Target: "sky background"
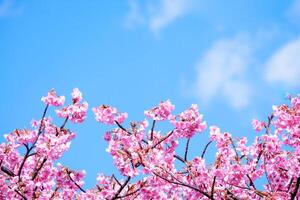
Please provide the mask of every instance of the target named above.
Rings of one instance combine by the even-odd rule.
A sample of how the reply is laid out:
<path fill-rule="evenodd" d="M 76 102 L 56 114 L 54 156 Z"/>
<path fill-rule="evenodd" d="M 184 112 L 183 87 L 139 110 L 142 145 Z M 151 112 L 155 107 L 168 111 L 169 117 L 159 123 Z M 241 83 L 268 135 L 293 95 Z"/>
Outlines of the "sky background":
<path fill-rule="evenodd" d="M 16 128 L 29 128 L 31 119 L 40 119 L 44 106 L 40 99 L 50 88 L 55 88 L 59 94 L 64 95 L 70 101 L 71 88 L 78 87 L 91 108 L 103 104 L 111 105 L 129 113 L 129 120 L 135 121 L 144 120 L 144 110 L 152 107 L 162 100 L 170 99 L 176 106 L 174 113 L 179 113 L 194 103 L 198 104 L 201 112 L 209 125 L 218 125 L 222 131 L 228 131 L 237 137 L 246 135 L 251 141 L 257 134 L 251 128 L 252 117 L 264 120 L 271 111 L 272 105 L 287 103 L 285 97 L 287 93 L 298 94 L 300 86 L 300 0 L 271 1 L 249 0 L 242 1 L 238 0 L 221 1 L 213 0 L 125 0 L 121 1 L 97 0 L 84 1 L 80 0 L 65 1 L 59 0 L 0 0 L 0 77 L 1 95 L 0 114 L 0 135 L 6 134 Z M 90 108 L 86 122 L 80 125 L 68 125 L 78 135 L 60 162 L 74 169 L 85 169 L 87 173 L 85 188 L 89 188 L 95 184 L 97 173 L 102 172 L 108 175 L 116 172 L 113 166 L 111 157 L 105 151 L 107 145 L 103 139 L 103 135 L 110 127 L 99 124 L 94 119 Z M 190 157 L 199 155 L 208 139 L 208 131 L 197 137 L 191 142 L 192 150 Z M 207 159 L 213 159 L 214 155 L 212 151 Z M 52 108 L 47 115 L 55 115 Z M 1 136 L 0 143 L 5 140 Z M 61 125 L 62 120 L 56 120 Z"/>

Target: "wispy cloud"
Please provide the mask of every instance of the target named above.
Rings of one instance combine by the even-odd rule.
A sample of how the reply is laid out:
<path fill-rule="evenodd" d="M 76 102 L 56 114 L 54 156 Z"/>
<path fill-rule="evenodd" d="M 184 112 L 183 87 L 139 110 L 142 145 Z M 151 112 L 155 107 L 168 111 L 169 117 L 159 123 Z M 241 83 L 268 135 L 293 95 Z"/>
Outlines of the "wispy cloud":
<path fill-rule="evenodd" d="M 157 32 L 169 24 L 173 22 L 178 18 L 184 15 L 189 9 L 191 5 L 191 1 L 187 0 L 161 0 L 159 5 L 156 8 L 154 13 L 150 16 L 149 23 L 149 27 L 153 32 Z"/>
<path fill-rule="evenodd" d="M 154 4 L 153 1 L 147 1 L 142 7 L 142 4 L 135 0 L 129 0 L 129 10 L 126 16 L 125 22 L 125 26 L 129 28 L 142 24 L 146 24 L 149 29 L 156 34 L 161 30 L 173 22 L 180 17 L 181 17 L 189 11 L 192 6 L 192 0 L 160 0 Z"/>
<path fill-rule="evenodd" d="M 282 83 L 286 85 L 287 86 L 292 86 L 290 87 L 298 86 L 300 83 L 300 57 L 299 59 L 300 53 L 300 38 L 297 39 L 289 42 L 284 45 L 271 56 L 271 58 L 267 61 L 266 65 L 266 69 L 265 76 L 266 80 L 271 83 L 276 82 Z"/>
<path fill-rule="evenodd" d="M 245 81 L 244 77 L 245 77 L 247 69 L 251 61 L 251 56 L 250 58 L 251 50 L 250 45 L 247 39 L 241 36 L 237 36 L 232 39 L 221 39 L 214 43 L 210 49 L 205 52 L 196 66 L 198 71 L 197 78 L 197 83 L 195 89 L 195 93 L 203 103 L 207 103 L 215 98 L 223 98 L 232 106 L 237 109 L 242 108 L 248 105 L 251 94 L 251 87 L 249 83 Z"/>

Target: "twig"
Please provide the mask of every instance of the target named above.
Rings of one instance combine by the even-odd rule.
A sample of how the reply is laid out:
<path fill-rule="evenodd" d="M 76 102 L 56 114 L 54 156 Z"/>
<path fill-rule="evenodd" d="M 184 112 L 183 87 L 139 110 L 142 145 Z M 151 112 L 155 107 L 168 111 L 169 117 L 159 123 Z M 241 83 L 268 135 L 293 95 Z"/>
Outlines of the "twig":
<path fill-rule="evenodd" d="M 60 128 L 61 129 L 63 129 L 65 126 L 69 118 L 69 116 L 67 116 L 64 121 Z"/>
<path fill-rule="evenodd" d="M 256 188 L 253 181 L 249 175 L 248 174 L 246 175 L 250 182 L 250 186 L 252 186 L 256 191 Z"/>
<path fill-rule="evenodd" d="M 183 158 L 178 155 L 174 155 L 174 157 L 185 164 L 186 164 L 186 162 Z"/>
<path fill-rule="evenodd" d="M 173 134 L 173 129 L 169 134 L 162 139 L 153 146 L 152 149 L 153 149 L 161 143 L 168 138 Z"/>
<path fill-rule="evenodd" d="M 119 128 L 126 132 L 130 135 L 132 134 L 132 133 L 123 127 L 119 122 L 115 120 L 115 122 Z"/>
<path fill-rule="evenodd" d="M 205 146 L 205 147 L 201 155 L 202 160 L 203 159 L 208 147 L 212 142 L 213 141 L 209 141 Z"/>
<path fill-rule="evenodd" d="M 16 189 L 14 191 L 24 199 L 22 200 L 27 200 L 27 198 L 20 192 Z"/>
<path fill-rule="evenodd" d="M 71 170 L 70 172 L 67 168 L 67 173 L 70 179 L 78 188 L 79 189 L 83 192 L 86 193 L 86 191 L 79 185 L 75 182 L 76 181 L 72 179 L 71 174 Z"/>
<path fill-rule="evenodd" d="M 176 182 L 168 179 L 154 172 L 153 172 L 156 176 L 170 183 L 183 186 L 186 187 L 187 187 L 196 191 L 200 193 L 210 199 L 213 199 L 210 195 L 205 192 L 204 192 L 201 190 L 193 186 L 186 184 L 182 182 Z"/>
<path fill-rule="evenodd" d="M 151 129 L 151 133 L 150 140 L 153 140 L 154 129 L 155 127 L 156 120 L 153 120 L 153 121 Z"/>
<path fill-rule="evenodd" d="M 16 176 L 11 170 L 4 166 L 1 166 L 1 171 L 12 177 Z"/>
<path fill-rule="evenodd" d="M 298 192 L 298 191 L 300 184 L 300 177 L 298 177 L 296 183 L 295 189 L 294 190 L 292 194 L 291 192 L 291 200 L 294 200 Z"/>
<path fill-rule="evenodd" d="M 114 175 L 113 173 L 112 177 L 117 183 L 121 188 L 121 184 L 118 180 Z"/>
<path fill-rule="evenodd" d="M 138 192 L 142 189 L 144 185 L 140 185 L 142 186 L 140 187 L 134 191 L 126 194 L 126 195 L 116 197 L 116 199 L 121 199 L 132 195 Z"/>
<path fill-rule="evenodd" d="M 215 184 L 216 180 L 216 176 L 214 176 L 211 190 L 211 195 L 213 198 Z"/>
<path fill-rule="evenodd" d="M 34 180 L 37 176 L 39 172 L 42 168 L 47 160 L 47 158 L 44 158 L 42 162 L 38 168 L 37 167 L 33 175 L 32 180 Z"/>
<path fill-rule="evenodd" d="M 113 200 L 117 199 L 119 194 L 120 194 L 126 185 L 127 185 L 131 178 L 129 175 L 126 180 L 116 193 L 112 199 Z"/>
<path fill-rule="evenodd" d="M 49 106 L 49 104 L 47 104 L 44 110 L 41 120 L 40 125 L 38 130 L 38 134 L 37 137 L 30 148 L 29 148 L 27 144 L 24 144 L 24 145 L 26 148 L 26 152 L 22 161 L 19 169 L 17 175 L 18 173 L 19 179 L 20 182 L 21 178 L 21 173 L 25 163 L 30 154 L 31 150 L 35 147 L 36 142 L 37 142 L 39 137 L 43 131 L 44 125 L 44 119 Z"/>
<path fill-rule="evenodd" d="M 184 160 L 187 161 L 188 150 L 189 148 L 190 138 L 188 138 L 186 144 L 185 152 L 184 156 Z"/>
<path fill-rule="evenodd" d="M 235 152 L 236 156 L 236 160 L 239 164 L 239 156 L 235 145 L 231 137 L 230 136 L 230 141 Z"/>

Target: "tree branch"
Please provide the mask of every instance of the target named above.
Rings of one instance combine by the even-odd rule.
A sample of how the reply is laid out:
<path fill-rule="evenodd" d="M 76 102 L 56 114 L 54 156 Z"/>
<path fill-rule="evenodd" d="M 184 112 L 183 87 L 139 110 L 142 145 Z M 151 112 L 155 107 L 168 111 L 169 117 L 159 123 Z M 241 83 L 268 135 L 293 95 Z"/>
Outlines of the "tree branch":
<path fill-rule="evenodd" d="M 186 187 L 187 187 L 196 191 L 200 193 L 210 199 L 213 199 L 210 195 L 205 192 L 204 192 L 197 188 L 193 186 L 186 184 L 182 182 L 176 182 L 168 179 L 154 172 L 153 172 L 156 176 L 166 181 L 167 182 L 174 184 L 179 185 Z"/>
<path fill-rule="evenodd" d="M 127 185 L 131 178 L 129 175 L 126 180 L 116 193 L 112 199 L 113 200 L 117 199 L 119 194 L 120 194 L 126 185 Z"/>
<path fill-rule="evenodd" d="M 36 168 L 36 171 L 35 169 L 34 173 L 32 177 L 32 180 L 34 180 L 37 176 L 39 172 L 42 168 L 47 160 L 47 158 L 44 158 L 42 162 L 38 168 Z"/>
<path fill-rule="evenodd" d="M 44 119 L 48 109 L 49 105 L 50 104 L 47 104 L 44 110 L 41 120 L 40 125 L 38 131 L 38 133 L 37 137 L 30 148 L 29 148 L 27 144 L 24 144 L 26 148 L 26 152 L 22 161 L 19 169 L 17 175 L 18 173 L 19 178 L 19 182 L 21 180 L 21 176 L 22 170 L 26 161 L 29 156 L 31 151 L 35 146 L 36 142 L 37 142 L 39 137 L 43 131 L 44 125 Z"/>
<path fill-rule="evenodd" d="M 298 191 L 300 184 L 300 177 L 298 177 L 296 183 L 295 189 L 294 190 L 292 194 L 291 192 L 291 198 L 289 199 L 294 200 L 298 192 Z"/>
<path fill-rule="evenodd" d="M 168 138 L 173 134 L 173 129 L 168 135 L 163 138 L 152 147 L 152 149 L 153 149 L 161 143 Z"/>
<path fill-rule="evenodd" d="M 187 161 L 188 150 L 189 148 L 190 138 L 188 138 L 186 144 L 184 158 L 184 160 Z"/>
<path fill-rule="evenodd" d="M 205 147 L 201 155 L 202 160 L 203 159 L 208 147 L 212 142 L 213 141 L 209 141 L 205 146 Z"/>
<path fill-rule="evenodd" d="M 75 182 L 76 181 L 72 179 L 71 174 L 71 170 L 70 172 L 67 168 L 67 173 L 70 179 L 78 188 L 80 190 L 84 193 L 86 193 L 86 191 L 79 185 Z"/>
<path fill-rule="evenodd" d="M 155 127 L 156 120 L 153 120 L 153 121 L 151 129 L 151 133 L 150 140 L 153 140 L 154 129 Z"/>

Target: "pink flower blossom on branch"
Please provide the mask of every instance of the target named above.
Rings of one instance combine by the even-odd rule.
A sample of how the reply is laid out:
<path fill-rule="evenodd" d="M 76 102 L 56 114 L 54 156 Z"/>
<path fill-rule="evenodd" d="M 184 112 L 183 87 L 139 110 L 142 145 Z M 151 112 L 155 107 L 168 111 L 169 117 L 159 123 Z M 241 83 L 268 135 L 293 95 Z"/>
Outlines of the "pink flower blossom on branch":
<path fill-rule="evenodd" d="M 114 107 L 102 105 L 93 109 L 97 121 L 116 126 L 104 133 L 104 139 L 108 144 L 107 151 L 112 157 L 115 166 L 121 176 L 98 174 L 97 184 L 93 187 L 86 190 L 83 179 L 86 171 L 74 170 L 57 162 L 70 147 L 72 141 L 77 135 L 66 127 L 66 122 L 70 120 L 75 123 L 81 123 L 85 119 L 88 106 L 87 102 L 82 102 L 82 94 L 77 88 L 72 91 L 72 103 L 55 112 L 64 119 L 61 125 L 54 124 L 50 117 L 46 117 L 49 105 L 62 105 L 62 98 L 57 96 L 53 90 L 49 92 L 48 97 L 43 97 L 46 107 L 40 120 L 32 120 L 32 129 L 16 129 L 5 135 L 6 142 L 0 145 L 0 195 L 1 199 L 86 199 L 94 200 L 107 199 L 112 200 L 121 199 L 128 200 L 135 199 L 139 200 L 150 199 L 156 200 L 177 199 L 203 200 L 234 199 L 273 199 L 294 200 L 300 198 L 300 96 L 290 98 L 290 105 L 273 106 L 273 112 L 265 123 L 254 119 L 252 125 L 255 130 L 259 131 L 265 128 L 265 132 L 256 136 L 253 143 L 247 144 L 247 137 L 235 137 L 228 132 L 223 132 L 218 126 L 210 126 L 207 144 L 200 143 L 196 144 L 189 143 L 197 132 L 204 132 L 207 125 L 195 104 L 178 115 L 170 115 L 174 108 L 170 101 L 162 102 L 157 106 L 145 112 L 146 116 L 154 120 L 150 126 L 148 120 L 130 122 L 127 128 L 122 123 L 127 117 L 127 113 L 121 113 Z M 159 131 L 155 124 L 163 120 L 167 120 L 172 124 L 169 131 Z M 215 160 L 205 159 L 211 145 L 215 145 Z M 188 159 L 189 148 L 195 147 L 200 154 Z M 181 138 L 187 138 L 184 155 L 178 147 L 182 142 Z"/>
<path fill-rule="evenodd" d="M 120 124 L 127 118 L 128 114 L 126 113 L 122 113 L 118 112 L 116 108 L 110 106 L 104 105 L 100 105 L 102 106 L 96 107 L 92 109 L 95 115 L 95 119 L 99 122 L 106 124 L 113 124 L 116 122 L 118 122 Z"/>
<path fill-rule="evenodd" d="M 49 91 L 47 96 L 41 98 L 42 101 L 46 104 L 54 106 L 61 106 L 63 105 L 65 101 L 65 97 L 63 96 L 57 96 L 56 91 L 53 89 Z"/>
<path fill-rule="evenodd" d="M 168 119 L 168 118 L 170 115 L 175 106 L 169 101 L 171 100 L 166 100 L 168 101 L 163 101 L 159 103 L 159 105 L 144 112 L 146 116 L 153 119 L 154 120 L 160 121 Z"/>
<path fill-rule="evenodd" d="M 265 123 L 260 121 L 256 119 L 253 119 L 251 125 L 252 123 L 252 126 L 254 130 L 259 132 L 260 131 L 265 127 Z"/>

